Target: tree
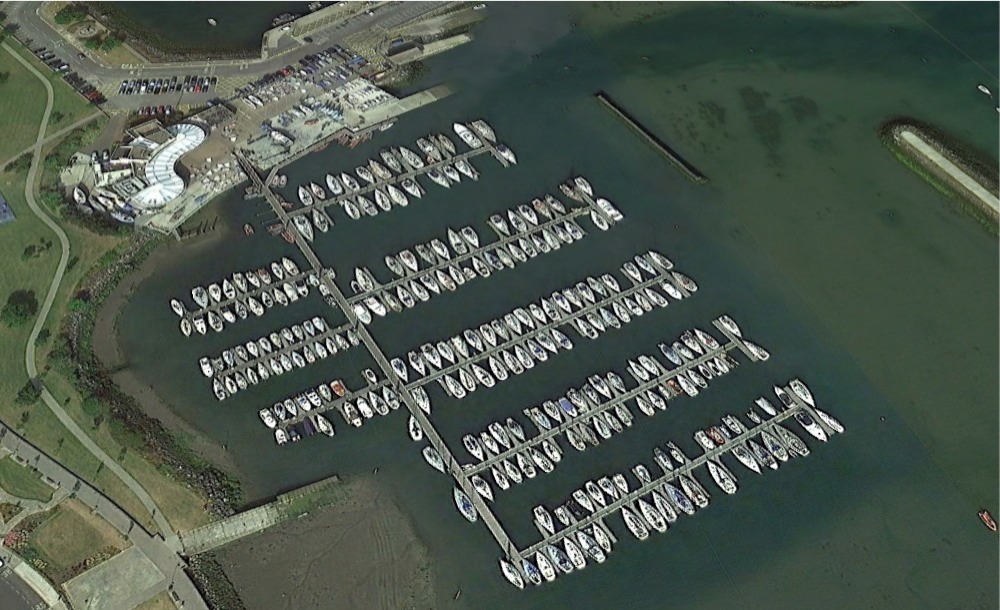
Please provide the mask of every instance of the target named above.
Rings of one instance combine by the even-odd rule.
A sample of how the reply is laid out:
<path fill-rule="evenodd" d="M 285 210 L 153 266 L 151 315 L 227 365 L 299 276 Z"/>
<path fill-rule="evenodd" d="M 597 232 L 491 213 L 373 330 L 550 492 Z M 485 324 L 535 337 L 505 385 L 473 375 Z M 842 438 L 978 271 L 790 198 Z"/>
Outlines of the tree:
<path fill-rule="evenodd" d="M 101 39 L 96 36 L 91 37 L 85 40 L 84 45 L 87 49 L 95 50 L 101 47 Z"/>
<path fill-rule="evenodd" d="M 40 398 L 41 392 L 40 387 L 39 389 L 31 379 L 18 391 L 16 398 L 16 403 L 19 405 L 25 406 L 33 404 Z M 26 420 L 28 418 L 24 417 L 22 418 Z"/>
<path fill-rule="evenodd" d="M 2 84 L 6 82 L 9 78 L 10 74 L 9 72 L 0 72 L 0 84 Z"/>
<path fill-rule="evenodd" d="M 57 123 L 62 121 L 65 117 L 64 113 L 57 111 L 53 111 L 50 115 L 50 122 Z"/>
<path fill-rule="evenodd" d="M 0 319 L 9 327 L 19 326 L 33 319 L 38 309 L 38 302 L 34 292 L 29 290 L 16 290 L 10 294 L 6 304 L 0 312 Z"/>
<path fill-rule="evenodd" d="M 122 45 L 121 39 L 113 35 L 108 35 L 103 40 L 100 45 L 100 50 L 105 52 L 109 52 Z"/>
<path fill-rule="evenodd" d="M 54 18 L 56 23 L 62 25 L 66 25 L 74 23 L 87 17 L 88 15 L 86 8 L 82 5 L 76 4 L 69 4 L 56 13 Z"/>

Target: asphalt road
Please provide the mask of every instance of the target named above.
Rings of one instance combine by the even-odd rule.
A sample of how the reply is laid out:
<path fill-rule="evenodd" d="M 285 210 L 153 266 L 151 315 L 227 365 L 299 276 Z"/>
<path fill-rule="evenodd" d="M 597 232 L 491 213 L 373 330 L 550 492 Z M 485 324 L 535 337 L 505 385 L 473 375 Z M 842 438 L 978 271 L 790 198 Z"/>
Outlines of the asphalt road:
<path fill-rule="evenodd" d="M 5 559 L 5 565 L 0 571 L 0 608 L 7 610 L 35 610 L 46 607 L 41 598 L 11 570 Z"/>
<path fill-rule="evenodd" d="M 353 34 L 373 27 L 390 28 L 442 6 L 437 2 L 394 2 L 381 6 L 371 15 L 362 12 L 349 18 L 345 23 L 332 25 L 311 35 L 313 42 L 296 46 L 291 52 L 261 60 L 223 60 L 159 64 L 141 67 L 128 65 L 106 66 L 89 55 L 78 57 L 80 50 L 64 40 L 62 36 L 36 13 L 41 4 L 36 2 L 15 2 L 8 5 L 9 21 L 20 25 L 19 39 L 32 39 L 31 48 L 45 47 L 64 59 L 76 73 L 96 86 L 115 84 L 115 91 L 122 80 L 130 78 L 158 78 L 178 76 L 180 81 L 187 75 L 227 77 L 231 76 L 251 80 L 295 63 L 302 57 L 327 48 Z M 133 96 L 123 96 L 118 105 L 134 106 L 126 99 Z M 135 106 L 152 105 L 150 100 L 137 101 Z M 158 104 L 170 103 L 163 98 Z M 215 96 L 207 93 L 207 100 Z"/>

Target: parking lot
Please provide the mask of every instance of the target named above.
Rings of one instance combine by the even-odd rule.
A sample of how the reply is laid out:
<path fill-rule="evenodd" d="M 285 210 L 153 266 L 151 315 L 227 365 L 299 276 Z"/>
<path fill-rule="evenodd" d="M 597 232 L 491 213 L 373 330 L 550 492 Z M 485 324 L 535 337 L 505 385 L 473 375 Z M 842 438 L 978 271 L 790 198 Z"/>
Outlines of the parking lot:
<path fill-rule="evenodd" d="M 57 54 L 43 47 L 31 51 L 52 70 L 63 75 L 63 79 L 79 93 L 89 101 L 97 105 L 103 104 L 106 100 L 105 95 L 93 85 L 72 70 L 70 64 Z"/>

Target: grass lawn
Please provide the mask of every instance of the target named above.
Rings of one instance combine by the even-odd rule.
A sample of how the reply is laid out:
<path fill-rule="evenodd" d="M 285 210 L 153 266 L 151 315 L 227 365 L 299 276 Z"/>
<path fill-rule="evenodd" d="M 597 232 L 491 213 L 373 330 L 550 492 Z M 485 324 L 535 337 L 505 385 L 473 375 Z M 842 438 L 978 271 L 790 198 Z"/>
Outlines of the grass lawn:
<path fill-rule="evenodd" d="M 176 610 L 176 606 L 171 599 L 167 591 L 162 592 L 136 607 L 135 610 Z"/>
<path fill-rule="evenodd" d="M 29 539 L 29 545 L 48 566 L 45 572 L 58 584 L 69 574 L 72 567 L 97 554 L 112 547 L 120 551 L 128 547 L 128 542 L 110 525 L 77 500 L 69 499 L 59 505 L 42 524 L 33 531 Z"/>
<path fill-rule="evenodd" d="M 13 39 L 8 39 L 7 44 L 46 78 L 50 82 L 53 89 L 53 107 L 46 133 L 51 134 L 68 125 L 72 124 L 93 112 L 96 108 L 80 95 L 64 81 L 61 74 L 54 71 Z M 29 126 L 30 138 L 24 146 L 14 151 L 21 150 L 33 142 L 44 107 L 45 94 L 44 88 L 34 75 L 29 72 L 6 51 L 1 50 L 6 59 L 13 63 L 18 71 L 28 76 L 33 82 L 33 87 L 38 90 L 37 97 L 30 98 L 30 104 L 38 109 L 37 117 L 26 123 L 16 124 L 22 127 Z M 70 53 L 62 58 L 67 61 L 76 57 L 68 48 L 64 53 Z M 0 159 L 8 158 L 0 156 Z M 0 99 L 7 97 L 3 95 Z"/>
<path fill-rule="evenodd" d="M 0 163 L 4 162 L 32 144 L 35 140 L 39 123 L 44 111 L 45 92 L 41 82 L 4 49 L 0 47 L 0 74 L 7 74 L 7 80 L 0 84 L 0 133 L 5 134 L 0 140 Z"/>
<path fill-rule="evenodd" d="M 54 489 L 43 481 L 38 472 L 19 464 L 10 457 L 0 459 L 0 485 L 6 492 L 23 499 L 47 502 L 52 498 Z"/>

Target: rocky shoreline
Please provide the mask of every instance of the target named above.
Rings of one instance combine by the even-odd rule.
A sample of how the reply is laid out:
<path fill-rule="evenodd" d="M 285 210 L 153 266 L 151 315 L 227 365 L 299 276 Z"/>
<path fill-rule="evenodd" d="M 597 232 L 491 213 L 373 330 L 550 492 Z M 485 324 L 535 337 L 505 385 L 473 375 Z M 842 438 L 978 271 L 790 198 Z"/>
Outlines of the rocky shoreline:
<path fill-rule="evenodd" d="M 119 387 L 112 378 L 110 371 L 94 353 L 94 332 L 101 306 L 123 279 L 139 267 L 162 242 L 162 238 L 146 232 L 137 231 L 132 237 L 102 259 L 81 282 L 74 297 L 75 304 L 62 322 L 58 342 L 51 355 L 54 364 L 66 373 L 81 394 L 94 397 L 105 409 L 115 424 L 112 428 L 116 440 L 124 446 L 139 453 L 167 476 L 177 479 L 199 492 L 206 502 L 205 509 L 214 516 L 227 516 L 234 513 L 244 500 L 241 484 L 229 474 L 206 461 L 165 427 L 160 420 L 149 415 L 136 398 Z"/>

